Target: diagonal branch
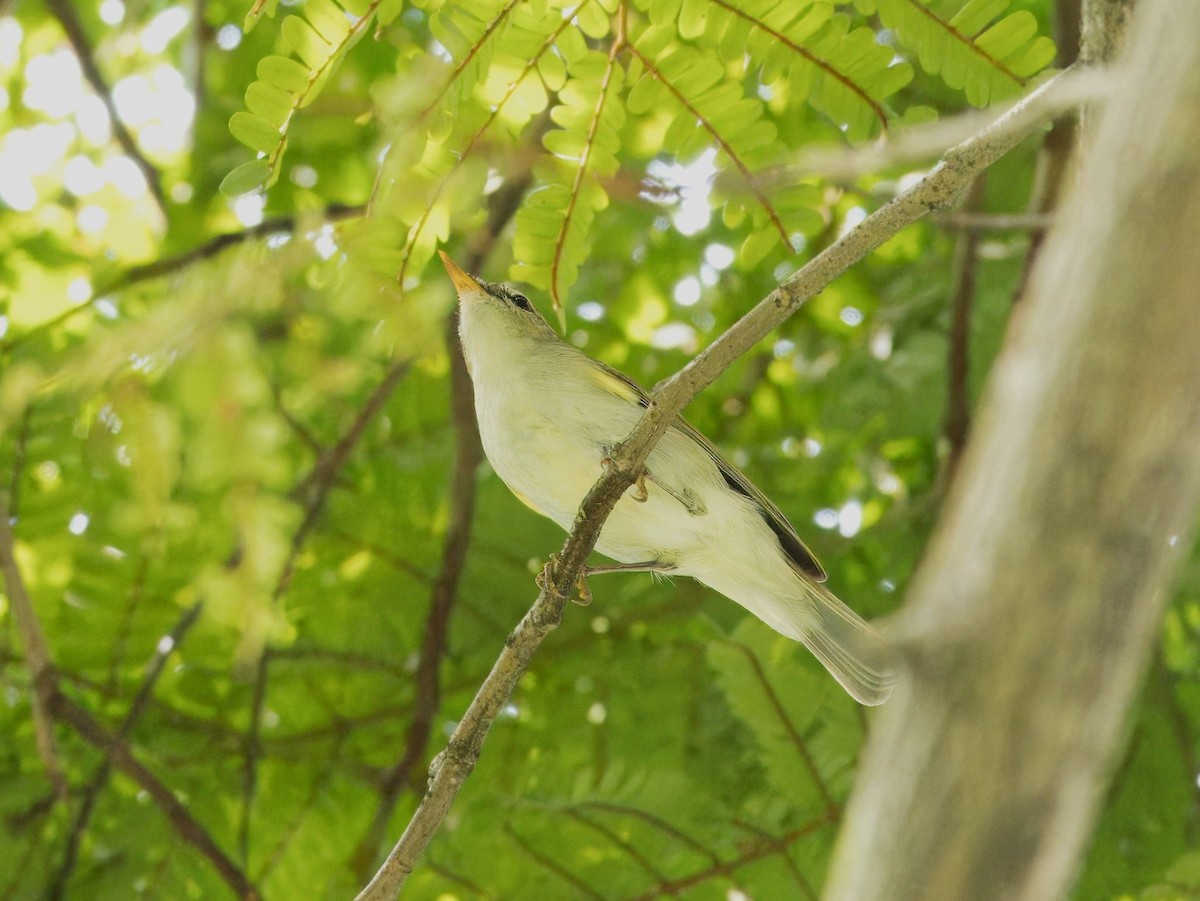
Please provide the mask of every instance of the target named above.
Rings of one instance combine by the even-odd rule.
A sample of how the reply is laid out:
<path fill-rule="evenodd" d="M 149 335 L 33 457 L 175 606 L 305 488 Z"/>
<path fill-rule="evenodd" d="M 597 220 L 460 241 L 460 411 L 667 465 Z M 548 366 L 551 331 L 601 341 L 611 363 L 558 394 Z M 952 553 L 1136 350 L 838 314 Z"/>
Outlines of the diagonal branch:
<path fill-rule="evenodd" d="M 32 685 L 31 709 L 35 727 L 38 752 L 57 797 L 62 800 L 67 797 L 68 786 L 54 739 L 51 712 L 53 694 L 57 691 L 57 676 L 45 637 L 15 558 L 14 538 L 11 526 L 12 519 L 5 504 L 0 500 L 0 565 L 13 616 L 24 646 L 26 663 L 30 672 Z"/>
<path fill-rule="evenodd" d="M 197 849 L 207 858 L 224 881 L 243 899 L 258 899 L 257 889 L 220 848 L 206 829 L 177 798 L 174 792 L 137 759 L 123 737 L 110 731 L 89 712 L 60 691 L 57 672 L 54 667 L 38 620 L 13 553 L 13 538 L 8 510 L 0 502 L 0 564 L 14 618 L 24 641 L 26 660 L 32 673 L 36 700 L 44 716 L 67 724 L 90 744 L 103 752 L 111 764 L 134 780 L 156 803 L 182 838 Z M 150 693 L 147 689 L 139 693 L 143 706 Z"/>
<path fill-rule="evenodd" d="M 129 744 L 98 721 L 90 712 L 54 688 L 51 710 L 55 718 L 67 724 L 91 745 L 102 751 L 115 767 L 130 778 L 149 795 L 181 837 L 207 858 L 219 875 L 238 897 L 250 901 L 258 901 L 259 893 L 250 880 L 224 852 L 205 828 L 176 796 L 175 792 L 135 757 Z"/>
<path fill-rule="evenodd" d="M 54 328 L 90 308 L 110 294 L 149 280 L 183 270 L 192 265 L 216 256 L 226 249 L 260 237 L 293 231 L 309 220 L 318 221 L 318 216 L 308 213 L 268 218 L 258 224 L 238 231 L 219 234 L 184 252 L 128 268 L 96 286 L 91 298 L 65 310 L 54 317 L 0 343 L 0 355 L 6 354 L 34 336 Z M 366 208 L 359 205 L 330 204 L 319 216 L 329 222 L 361 216 Z"/>
<path fill-rule="evenodd" d="M 146 179 L 150 191 L 164 217 L 168 217 L 168 210 L 159 172 L 143 154 L 119 114 L 111 92 L 97 65 L 91 45 L 73 4 L 68 0 L 47 0 L 48 7 L 60 23 L 74 51 L 86 79 L 105 105 L 110 119 L 114 135 L 124 151 L 130 157 Z"/>
<path fill-rule="evenodd" d="M 504 826 L 504 831 L 523 852 L 544 868 L 554 873 L 574 888 L 573 897 L 596 899 L 596 901 L 604 901 L 604 896 L 600 894 L 582 879 L 571 872 L 554 858 L 542 853 L 529 844 L 527 840 L 517 832 L 511 824 L 506 822 Z"/>
<path fill-rule="evenodd" d="M 947 152 L 940 163 L 924 178 L 861 222 L 786 280 L 685 367 L 656 390 L 643 417 L 625 441 L 611 453 L 612 463 L 584 500 L 572 530 L 557 557 L 544 570 L 543 587 L 533 605 L 507 639 L 494 666 L 450 738 L 448 746 L 430 765 L 430 786 L 396 846 L 368 886 L 358 895 L 359 901 L 376 901 L 395 897 L 432 838 L 478 758 L 487 733 L 545 637 L 559 625 L 566 604 L 605 521 L 624 492 L 633 485 L 655 443 L 665 433 L 673 419 L 696 393 L 713 382 L 724 370 L 835 279 L 893 235 L 930 212 L 946 209 L 976 176 L 1012 148 L 1042 122 L 1045 107 L 1052 106 L 1062 74 L 1046 82 L 975 135 Z"/>
<path fill-rule="evenodd" d="M 840 814 L 840 809 L 808 748 L 807 743 L 797 730 L 765 672 L 759 659 L 750 648 L 742 644 L 730 641 L 725 643 L 743 654 L 751 668 L 777 718 L 790 739 L 810 776 L 825 806 L 826 813 L 831 822 L 835 822 Z"/>
<path fill-rule="evenodd" d="M 786 854 L 791 845 L 834 823 L 829 815 L 825 814 L 796 828 L 777 838 L 763 837 L 739 857 L 726 861 L 722 861 L 682 878 L 659 884 L 651 891 L 637 897 L 632 901 L 655 901 L 665 895 L 678 895 L 685 890 L 719 877 L 732 878 L 739 869 L 768 857 Z"/>
<path fill-rule="evenodd" d="M 181 643 L 201 612 L 202 602 L 198 601 L 184 612 L 170 633 L 160 640 L 127 713 L 116 734 L 117 739 L 125 741 L 145 710 L 156 683 L 163 670 L 170 655 Z M 96 801 L 106 785 L 112 771 L 111 755 L 106 755 L 83 794 L 83 800 L 68 838 L 62 863 L 47 893 L 49 899 L 58 899 L 66 896 L 66 886 L 76 863 L 79 844 L 89 825 Z"/>

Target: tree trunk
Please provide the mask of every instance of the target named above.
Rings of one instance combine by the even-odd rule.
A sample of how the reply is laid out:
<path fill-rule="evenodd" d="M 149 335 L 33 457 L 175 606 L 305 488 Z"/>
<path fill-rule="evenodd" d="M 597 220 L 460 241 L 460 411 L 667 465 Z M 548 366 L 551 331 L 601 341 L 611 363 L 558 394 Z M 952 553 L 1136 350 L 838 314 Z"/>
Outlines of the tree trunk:
<path fill-rule="evenodd" d="M 1090 834 L 1160 622 L 1200 502 L 1200 296 L 1200 18 L 1165 0 L 1140 2 L 1122 72 L 1085 153 L 1080 183 L 1062 211 L 983 402 L 981 416 L 942 521 L 894 630 L 911 668 L 907 678 L 876 720 L 828 882 L 828 899 L 1048 899 L 1067 894 Z"/>

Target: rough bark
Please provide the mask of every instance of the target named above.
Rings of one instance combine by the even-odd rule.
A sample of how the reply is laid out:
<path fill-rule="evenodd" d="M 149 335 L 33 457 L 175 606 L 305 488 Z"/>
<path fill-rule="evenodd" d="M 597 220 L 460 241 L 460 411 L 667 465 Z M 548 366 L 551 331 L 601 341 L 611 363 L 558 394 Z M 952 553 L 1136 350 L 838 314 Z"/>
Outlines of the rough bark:
<path fill-rule="evenodd" d="M 1200 270 L 1194 239 L 1200 229 L 1200 20 L 1166 0 L 1144 0 L 1127 42 L 1126 69 L 1085 153 L 1081 178 L 1044 250 L 1031 290 L 997 368 L 943 519 L 894 629 L 911 667 L 908 678 L 876 720 L 830 876 L 828 899 L 1043 899 L 1064 897 L 1075 875 L 1159 628 L 1161 615 L 1200 503 L 1200 308 L 1196 301 Z"/>

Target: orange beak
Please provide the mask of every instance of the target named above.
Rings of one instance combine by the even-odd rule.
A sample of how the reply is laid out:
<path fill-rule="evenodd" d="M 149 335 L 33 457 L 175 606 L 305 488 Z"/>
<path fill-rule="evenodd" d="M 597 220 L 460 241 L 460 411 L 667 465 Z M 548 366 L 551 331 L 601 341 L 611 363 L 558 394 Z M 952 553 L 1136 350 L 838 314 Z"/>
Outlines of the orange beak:
<path fill-rule="evenodd" d="M 465 294 L 479 291 L 480 287 L 476 279 L 465 271 L 444 252 L 439 250 L 439 255 L 457 292 L 461 297 Z"/>

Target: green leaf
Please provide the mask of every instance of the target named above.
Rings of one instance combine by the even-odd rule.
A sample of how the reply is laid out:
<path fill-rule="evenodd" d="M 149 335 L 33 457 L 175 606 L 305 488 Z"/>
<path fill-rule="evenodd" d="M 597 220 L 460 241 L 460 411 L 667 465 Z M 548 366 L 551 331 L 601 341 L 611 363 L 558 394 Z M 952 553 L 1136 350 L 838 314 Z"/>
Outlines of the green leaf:
<path fill-rule="evenodd" d="M 295 60 L 280 56 L 268 56 L 260 60 L 256 70 L 258 78 L 273 85 L 283 91 L 299 94 L 305 91 L 309 85 L 310 70 Z"/>
<path fill-rule="evenodd" d="M 756 266 L 772 250 L 776 248 L 781 237 L 770 227 L 762 227 L 748 235 L 739 249 L 739 259 L 747 266 Z"/>
<path fill-rule="evenodd" d="M 579 5 L 576 20 L 580 29 L 587 37 L 596 40 L 603 38 L 608 34 L 610 25 L 609 17 L 597 3 L 588 3 Z"/>
<path fill-rule="evenodd" d="M 350 22 L 341 8 L 331 0 L 306 0 L 302 12 L 316 32 L 330 44 L 335 45 L 345 37 L 350 31 Z"/>
<path fill-rule="evenodd" d="M 998 58 L 1003 59 L 1015 52 L 1037 35 L 1037 24 L 1032 14 L 1023 10 L 1014 13 L 1002 20 L 982 34 L 977 41 L 979 46 Z"/>
<path fill-rule="evenodd" d="M 229 122 L 229 130 L 237 140 L 254 150 L 270 156 L 280 144 L 281 136 L 277 127 L 257 116 L 240 110 L 232 115 Z"/>
<path fill-rule="evenodd" d="M 298 15 L 291 15 L 284 19 L 281 26 L 282 36 L 292 50 L 313 70 L 321 68 L 329 59 L 332 53 L 332 48 L 313 28 Z"/>
<path fill-rule="evenodd" d="M 700 37 L 704 32 L 707 26 L 709 5 L 709 0 L 683 0 L 678 21 L 678 28 L 680 36 L 686 39 L 694 39 Z"/>
<path fill-rule="evenodd" d="M 255 81 L 246 89 L 245 102 L 249 111 L 276 127 L 282 127 L 287 121 L 293 110 L 295 100 L 293 96 L 269 83 L 262 81 Z"/>
<path fill-rule="evenodd" d="M 976 35 L 991 22 L 1003 13 L 1009 6 L 1010 0 L 970 0 L 950 19 L 950 25 L 962 33 L 969 37 Z"/>
<path fill-rule="evenodd" d="M 227 197 L 237 197 L 262 188 L 270 176 L 270 168 L 266 159 L 257 159 L 238 166 L 225 176 L 220 185 L 220 192 Z"/>

